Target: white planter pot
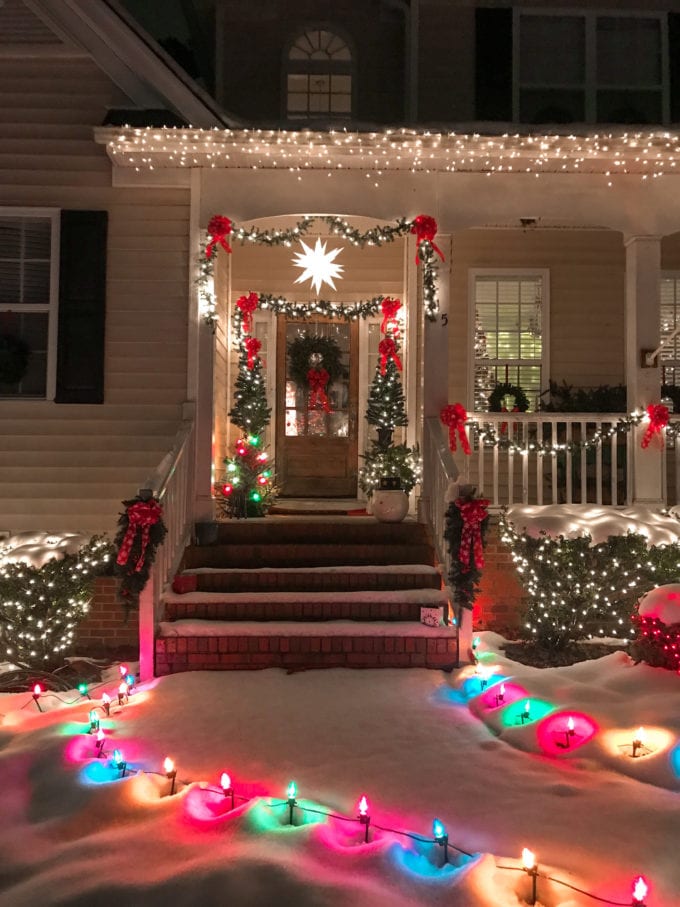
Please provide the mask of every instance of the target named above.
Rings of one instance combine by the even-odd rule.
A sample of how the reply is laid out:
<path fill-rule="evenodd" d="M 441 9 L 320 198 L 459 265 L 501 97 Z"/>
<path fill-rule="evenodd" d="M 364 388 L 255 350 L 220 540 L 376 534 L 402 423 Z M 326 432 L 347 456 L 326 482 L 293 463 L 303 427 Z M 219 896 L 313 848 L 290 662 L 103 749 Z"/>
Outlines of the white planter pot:
<path fill-rule="evenodd" d="M 408 512 L 409 506 L 409 501 L 408 496 L 403 490 L 376 490 L 371 498 L 372 512 L 374 517 L 382 522 L 399 522 L 403 520 Z"/>

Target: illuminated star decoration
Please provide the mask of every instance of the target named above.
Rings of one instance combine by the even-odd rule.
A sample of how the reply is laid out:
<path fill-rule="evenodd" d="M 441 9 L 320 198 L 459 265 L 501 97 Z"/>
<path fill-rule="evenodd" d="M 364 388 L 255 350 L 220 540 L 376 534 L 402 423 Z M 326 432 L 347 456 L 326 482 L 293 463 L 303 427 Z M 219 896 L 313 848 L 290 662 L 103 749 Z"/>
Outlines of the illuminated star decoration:
<path fill-rule="evenodd" d="M 302 283 L 307 280 L 311 280 L 313 286 L 318 294 L 323 283 L 327 283 L 332 289 L 336 289 L 333 279 L 341 279 L 343 266 L 334 263 L 334 259 L 343 249 L 337 248 L 330 251 L 326 251 L 326 242 L 322 243 L 318 237 L 314 248 L 309 247 L 303 240 L 299 241 L 305 252 L 295 253 L 294 266 L 304 269 L 302 274 L 296 279 L 295 283 Z"/>

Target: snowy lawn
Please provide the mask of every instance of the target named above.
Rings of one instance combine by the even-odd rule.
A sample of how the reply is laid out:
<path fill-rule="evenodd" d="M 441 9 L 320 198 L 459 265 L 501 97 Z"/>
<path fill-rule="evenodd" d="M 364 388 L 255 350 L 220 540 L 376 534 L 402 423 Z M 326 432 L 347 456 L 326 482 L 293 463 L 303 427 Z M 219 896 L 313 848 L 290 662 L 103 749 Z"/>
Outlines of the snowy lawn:
<path fill-rule="evenodd" d="M 479 660 L 490 673 L 487 680 L 469 667 L 450 675 L 424 670 L 357 671 L 337 669 L 287 675 L 281 670 L 186 674 L 167 677 L 135 692 L 128 703 L 103 720 L 106 756 L 97 760 L 95 737 L 87 734 L 90 701 L 67 705 L 45 696 L 41 714 L 28 693 L 0 697 L 0 905 L 4 907 L 88 907 L 213 905 L 310 907 L 454 905 L 458 907 L 513 907 L 530 901 L 531 879 L 519 869 L 522 847 L 530 847 L 539 859 L 538 902 L 546 907 L 580 907 L 595 901 L 545 879 L 548 874 L 614 903 L 631 904 L 631 880 L 641 872 L 650 883 L 647 907 L 680 906 L 680 677 L 669 672 L 634 664 L 622 653 L 566 668 L 539 670 L 509 662 L 498 654 L 499 637 L 483 633 Z M 368 798 L 371 823 L 367 845 L 362 825 L 305 811 L 304 807 L 354 818 L 361 794 Z M 443 821 L 450 837 L 449 864 L 442 867 L 443 847 L 431 842 L 433 818 Z M 176 761 L 178 791 L 173 797 L 162 766 L 168 754 Z M 235 810 L 218 786 L 222 771 L 230 772 L 237 800 Z M 287 784 L 293 779 L 298 787 L 293 826 L 288 825 Z M 632 759 L 632 740 L 641 725 L 646 731 L 645 744 Z M 117 747 L 128 765 L 123 779 L 110 758 Z M 384 829 L 405 830 L 427 840 L 420 841 Z M 102 687 L 116 700 L 114 680 Z M 463 858 L 454 846 L 475 855 Z"/>

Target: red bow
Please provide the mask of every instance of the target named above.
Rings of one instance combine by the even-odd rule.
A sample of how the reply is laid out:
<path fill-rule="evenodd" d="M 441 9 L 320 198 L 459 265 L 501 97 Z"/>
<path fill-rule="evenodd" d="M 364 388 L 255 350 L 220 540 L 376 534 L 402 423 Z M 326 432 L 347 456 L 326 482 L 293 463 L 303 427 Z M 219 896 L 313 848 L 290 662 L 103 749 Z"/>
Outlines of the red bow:
<path fill-rule="evenodd" d="M 503 422 L 500 428 L 502 434 L 507 430 L 507 423 Z M 519 406 L 514 406 L 511 412 L 519 412 Z M 505 407 L 501 407 L 501 412 L 508 412 L 508 409 Z"/>
<path fill-rule="evenodd" d="M 481 524 L 488 515 L 489 500 L 481 499 L 467 501 L 459 499 L 454 502 L 460 511 L 463 523 L 458 559 L 463 566 L 461 572 L 466 573 L 471 569 L 471 554 L 473 555 L 475 568 L 481 570 L 484 566 L 483 547 L 481 533 Z"/>
<path fill-rule="evenodd" d="M 135 572 L 140 572 L 144 565 L 144 556 L 149 539 L 150 527 L 159 522 L 162 516 L 162 508 L 154 499 L 147 501 L 139 501 L 127 507 L 128 526 L 117 556 L 117 564 L 122 565 L 127 563 L 138 529 L 142 530 L 141 549 L 135 568 Z"/>
<path fill-rule="evenodd" d="M 252 292 L 245 296 L 239 297 L 236 302 L 236 306 L 242 314 L 242 326 L 245 334 L 251 333 L 252 325 L 252 313 L 257 309 L 259 302 L 259 297 L 257 293 Z"/>
<path fill-rule="evenodd" d="M 311 409 L 319 403 L 326 412 L 331 412 L 329 402 L 325 390 L 329 380 L 330 376 L 327 370 L 323 369 L 310 369 L 307 373 L 307 380 L 310 388 L 310 392 L 308 408 Z"/>
<path fill-rule="evenodd" d="M 390 322 L 394 321 L 398 312 L 402 304 L 399 299 L 385 298 L 381 304 L 381 308 L 383 315 L 383 320 L 380 329 L 381 333 L 387 333 L 388 330 L 393 330 L 395 333 L 398 332 L 398 322 L 391 326 Z"/>
<path fill-rule="evenodd" d="M 456 453 L 457 447 L 456 433 L 457 433 L 463 450 L 466 455 L 471 455 L 471 449 L 465 430 L 465 424 L 467 420 L 467 412 L 460 402 L 452 405 L 448 405 L 441 410 L 440 417 L 442 423 L 449 428 L 449 442 L 451 451 Z"/>
<path fill-rule="evenodd" d="M 225 237 L 229 235 L 232 231 L 232 223 L 229 218 L 220 215 L 216 215 L 211 218 L 207 228 L 210 235 L 210 241 L 206 248 L 206 257 L 211 258 L 216 245 L 220 245 L 228 253 L 233 252 Z"/>
<path fill-rule="evenodd" d="M 669 421 L 669 411 L 667 407 L 661 404 L 650 404 L 647 408 L 647 413 L 649 420 L 646 430 L 641 443 L 641 448 L 647 448 L 654 437 L 656 439 L 656 444 L 659 448 L 663 448 L 663 440 L 661 432 L 667 425 Z"/>
<path fill-rule="evenodd" d="M 397 345 L 393 338 L 388 337 L 380 341 L 378 348 L 381 357 L 380 370 L 382 375 L 385 375 L 387 363 L 389 359 L 393 360 L 397 369 L 401 372 L 402 368 L 401 362 L 397 354 Z"/>
<path fill-rule="evenodd" d="M 420 245 L 424 242 L 430 243 L 434 251 L 438 254 L 443 262 L 445 259 L 443 254 L 434 241 L 438 229 L 436 220 L 431 216 L 420 214 L 413 220 L 410 233 L 417 235 L 417 244 L 416 265 L 420 260 Z"/>
<path fill-rule="evenodd" d="M 255 360 L 261 348 L 261 343 L 256 337 L 248 337 L 245 342 L 245 348 L 248 356 L 247 361 L 247 369 L 252 370 L 255 363 Z"/>

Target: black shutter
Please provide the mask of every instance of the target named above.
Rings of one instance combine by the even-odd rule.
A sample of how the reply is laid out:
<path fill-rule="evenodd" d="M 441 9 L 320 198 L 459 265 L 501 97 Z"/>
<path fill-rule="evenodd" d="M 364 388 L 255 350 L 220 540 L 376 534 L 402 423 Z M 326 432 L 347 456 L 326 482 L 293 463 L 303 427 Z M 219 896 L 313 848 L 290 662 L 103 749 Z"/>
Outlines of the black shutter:
<path fill-rule="evenodd" d="M 104 398 L 104 347 L 106 272 L 106 249 L 108 213 L 104 211 L 63 211 L 61 215 L 57 374 L 55 403 L 102 403 Z"/>
<path fill-rule="evenodd" d="M 512 19 L 513 13 L 511 8 L 476 8 L 475 60 L 475 76 L 476 120 L 512 122 Z"/>
<path fill-rule="evenodd" d="M 680 13 L 668 13 L 668 28 L 670 83 L 670 122 L 675 123 L 680 122 Z"/>

